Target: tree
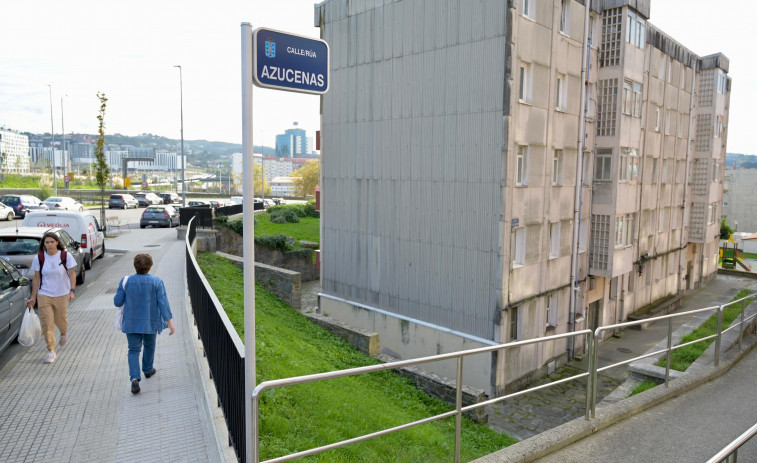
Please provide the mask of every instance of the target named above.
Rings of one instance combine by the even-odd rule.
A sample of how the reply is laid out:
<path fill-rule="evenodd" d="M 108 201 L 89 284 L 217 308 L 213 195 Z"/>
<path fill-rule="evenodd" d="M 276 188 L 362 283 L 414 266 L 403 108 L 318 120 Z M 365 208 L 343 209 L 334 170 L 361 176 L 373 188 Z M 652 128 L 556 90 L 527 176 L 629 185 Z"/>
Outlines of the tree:
<path fill-rule="evenodd" d="M 95 162 L 93 166 L 95 173 L 96 184 L 100 187 L 101 195 L 101 224 L 105 224 L 105 208 L 104 204 L 105 188 L 109 179 L 110 174 L 110 170 L 106 161 L 104 148 L 105 142 L 105 128 L 104 119 L 107 99 L 105 94 L 98 92 L 97 96 L 100 101 L 100 109 L 97 118 L 99 122 L 98 134 L 97 142 L 95 148 Z"/>
<path fill-rule="evenodd" d="M 726 217 L 722 217 L 721 219 L 720 226 L 720 238 L 723 239 L 727 239 L 731 236 L 730 235 L 734 233 L 734 229 L 729 225 Z"/>
<path fill-rule="evenodd" d="M 295 190 L 295 194 L 298 196 L 304 197 L 308 195 L 315 195 L 315 189 L 319 182 L 320 158 L 317 160 L 307 161 L 304 166 L 290 174 Z"/>
<path fill-rule="evenodd" d="M 260 195 L 264 189 L 266 195 L 270 195 L 271 191 L 270 185 L 268 184 L 267 180 L 263 178 L 263 168 L 261 164 L 254 163 L 253 167 L 254 195 Z M 261 191 L 261 184 L 263 189 Z"/>

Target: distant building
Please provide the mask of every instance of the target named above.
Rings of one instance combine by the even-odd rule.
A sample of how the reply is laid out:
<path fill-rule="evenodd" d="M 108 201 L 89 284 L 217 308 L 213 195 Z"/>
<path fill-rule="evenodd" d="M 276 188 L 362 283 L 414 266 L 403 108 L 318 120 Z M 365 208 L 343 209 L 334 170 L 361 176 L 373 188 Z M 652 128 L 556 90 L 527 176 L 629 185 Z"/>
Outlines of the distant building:
<path fill-rule="evenodd" d="M 298 155 L 309 154 L 313 152 L 313 147 L 312 138 L 307 138 L 305 130 L 296 127 L 286 130 L 284 134 L 280 134 L 276 136 L 276 153 L 278 157 L 287 157 L 289 158 L 298 157 Z M 297 124 L 295 121 L 295 127 Z"/>
<path fill-rule="evenodd" d="M 4 129 L 0 129 L 0 150 L 2 166 L 2 171 L 8 173 L 27 173 L 30 167 L 29 142 L 28 136 L 12 130 Z"/>
<path fill-rule="evenodd" d="M 269 184 L 271 189 L 271 195 L 275 197 L 282 196 L 295 196 L 295 190 L 293 182 L 293 178 L 288 176 L 279 176 L 281 177 L 276 177 L 270 180 Z"/>
<path fill-rule="evenodd" d="M 69 147 L 72 164 L 87 165 L 92 165 L 95 161 L 95 157 L 94 153 L 95 145 L 91 143 L 70 143 Z"/>
<path fill-rule="evenodd" d="M 722 215 L 726 217 L 730 226 L 739 232 L 744 232 L 757 233 L 757 169 L 741 169 L 737 170 L 726 170 L 725 175 L 723 189 L 723 211 Z"/>

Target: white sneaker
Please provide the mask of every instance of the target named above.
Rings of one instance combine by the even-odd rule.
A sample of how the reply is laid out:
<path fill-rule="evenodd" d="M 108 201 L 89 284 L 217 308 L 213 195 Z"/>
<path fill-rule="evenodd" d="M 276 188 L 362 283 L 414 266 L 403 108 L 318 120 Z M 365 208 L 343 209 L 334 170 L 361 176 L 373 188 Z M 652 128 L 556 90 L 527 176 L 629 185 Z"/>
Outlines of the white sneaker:
<path fill-rule="evenodd" d="M 59 345 L 61 346 L 65 346 L 67 342 L 67 335 L 62 335 L 60 336 Z"/>
<path fill-rule="evenodd" d="M 52 363 L 55 361 L 56 357 L 56 353 L 54 352 L 48 352 L 48 353 L 45 359 L 44 360 L 45 363 Z"/>

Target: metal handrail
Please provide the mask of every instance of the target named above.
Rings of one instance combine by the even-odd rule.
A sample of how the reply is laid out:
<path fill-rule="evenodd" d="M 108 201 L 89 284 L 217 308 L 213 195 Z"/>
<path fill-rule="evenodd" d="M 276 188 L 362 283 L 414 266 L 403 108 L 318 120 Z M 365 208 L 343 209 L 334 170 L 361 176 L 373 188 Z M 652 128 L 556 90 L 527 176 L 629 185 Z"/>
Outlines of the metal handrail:
<path fill-rule="evenodd" d="M 712 457 L 706 463 L 718 463 L 724 461 L 731 461 L 736 462 L 737 460 L 738 449 L 744 444 L 757 434 L 757 423 L 756 423 Z"/>
<path fill-rule="evenodd" d="M 283 462 L 337 448 L 452 416 L 456 416 L 455 433 L 455 462 L 460 463 L 460 442 L 462 413 L 468 411 L 541 389 L 555 386 L 564 382 L 589 376 L 588 372 L 576 375 L 553 382 L 464 407 L 462 405 L 463 358 L 466 356 L 508 349 L 526 345 L 586 335 L 590 353 L 592 348 L 592 331 L 587 329 L 574 332 L 484 347 L 414 359 L 360 367 L 349 369 L 267 381 L 258 384 L 252 394 L 253 462 L 259 463 L 259 397 L 265 391 L 271 389 L 386 370 L 450 359 L 457 359 L 456 403 L 455 410 L 383 430 L 273 459 L 266 460 L 266 463 Z M 586 420 L 589 415 L 589 381 L 586 383 Z"/>

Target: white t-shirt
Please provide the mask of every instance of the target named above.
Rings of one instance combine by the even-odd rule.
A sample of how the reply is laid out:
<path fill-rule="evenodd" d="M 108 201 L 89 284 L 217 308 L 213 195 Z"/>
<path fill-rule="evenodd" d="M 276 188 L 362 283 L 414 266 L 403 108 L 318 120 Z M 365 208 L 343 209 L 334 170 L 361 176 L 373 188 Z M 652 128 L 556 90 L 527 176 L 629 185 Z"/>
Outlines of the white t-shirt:
<path fill-rule="evenodd" d="M 38 294 L 45 295 L 51 297 L 57 297 L 67 295 L 71 289 L 70 279 L 67 271 L 61 263 L 60 249 L 53 256 L 45 253 L 44 266 L 41 273 L 41 280 Z M 77 264 L 75 258 L 67 252 L 66 265 L 68 269 L 73 269 Z M 39 260 L 38 255 L 33 258 L 31 269 L 34 271 L 40 271 Z"/>

